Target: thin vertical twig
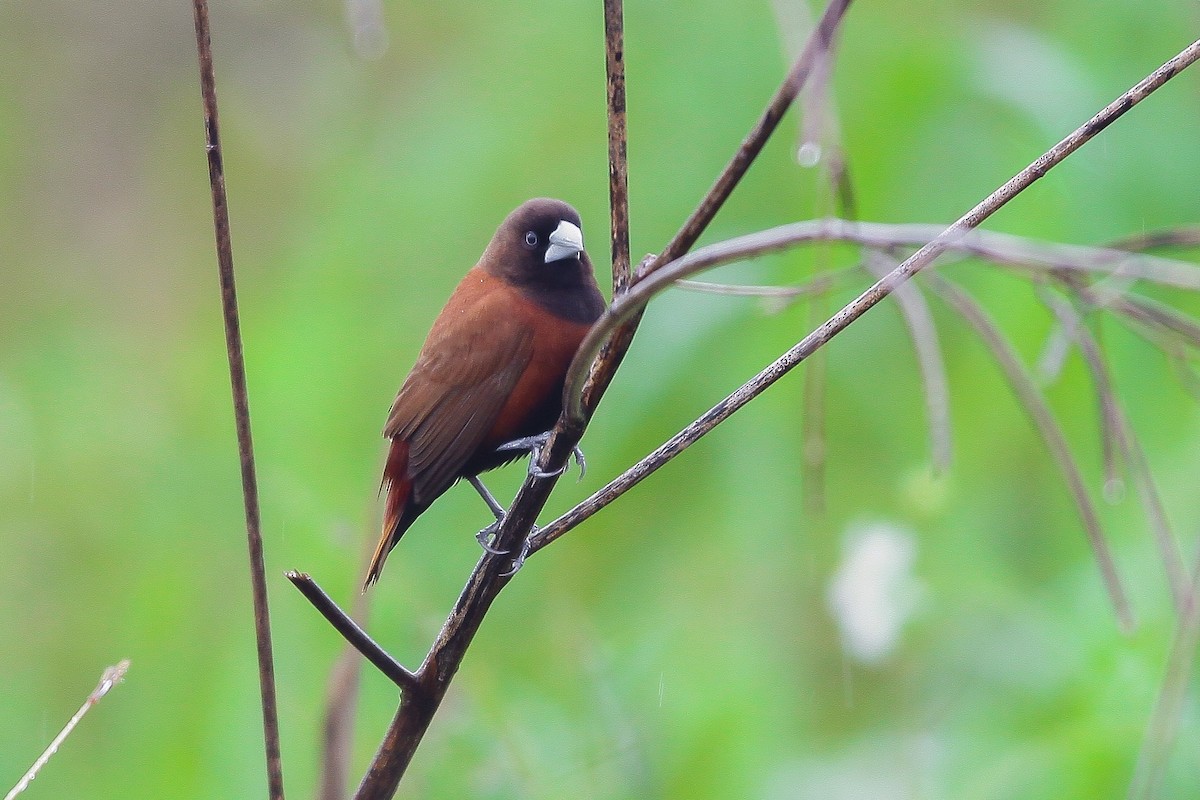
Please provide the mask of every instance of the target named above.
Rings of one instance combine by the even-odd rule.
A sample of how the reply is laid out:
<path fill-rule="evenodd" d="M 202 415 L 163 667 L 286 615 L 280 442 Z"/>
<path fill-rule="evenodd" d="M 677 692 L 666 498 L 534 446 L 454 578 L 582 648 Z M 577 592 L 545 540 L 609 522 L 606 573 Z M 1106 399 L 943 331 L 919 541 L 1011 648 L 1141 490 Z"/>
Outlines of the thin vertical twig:
<path fill-rule="evenodd" d="M 207 0 L 192 0 L 199 61 L 205 130 L 205 142 L 212 198 L 220 289 L 243 491 L 259 672 L 269 793 L 272 800 L 282 800 L 284 796 L 273 658 L 257 484 L 252 443 L 246 373 L 236 292 L 229 218 L 219 134 L 217 101 Z"/>
<path fill-rule="evenodd" d="M 5 796 L 4 800 L 13 800 L 24 791 L 79 723 L 87 712 L 94 706 L 116 685 L 121 682 L 130 665 L 130 661 L 126 659 L 105 669 L 98 684 L 78 710 L 17 783 Z"/>
<path fill-rule="evenodd" d="M 604 21 L 605 25 L 608 127 L 612 271 L 613 289 L 614 296 L 628 290 L 631 280 L 629 215 L 628 206 L 627 137 L 622 0 L 604 0 Z"/>

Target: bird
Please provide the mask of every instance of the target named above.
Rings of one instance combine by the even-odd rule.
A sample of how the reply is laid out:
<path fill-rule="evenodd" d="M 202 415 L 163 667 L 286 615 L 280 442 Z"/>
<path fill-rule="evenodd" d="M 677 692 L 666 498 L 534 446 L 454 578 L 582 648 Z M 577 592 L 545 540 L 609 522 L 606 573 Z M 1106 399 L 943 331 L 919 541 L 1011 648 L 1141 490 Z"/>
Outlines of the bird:
<path fill-rule="evenodd" d="M 505 513 L 479 480 L 479 474 L 511 461 L 528 451 L 534 456 L 561 413 L 565 375 L 585 334 L 607 307 L 584 247 L 580 215 L 562 200 L 535 197 L 520 205 L 503 220 L 479 259 L 454 290 L 435 321 L 391 408 L 382 434 L 390 443 L 380 486 L 385 495 L 382 533 L 366 575 L 364 590 L 378 580 L 388 554 L 419 516 L 459 479 L 468 479 L 500 521 Z M 490 551 L 487 538 L 494 525 L 479 532 L 480 543 Z"/>

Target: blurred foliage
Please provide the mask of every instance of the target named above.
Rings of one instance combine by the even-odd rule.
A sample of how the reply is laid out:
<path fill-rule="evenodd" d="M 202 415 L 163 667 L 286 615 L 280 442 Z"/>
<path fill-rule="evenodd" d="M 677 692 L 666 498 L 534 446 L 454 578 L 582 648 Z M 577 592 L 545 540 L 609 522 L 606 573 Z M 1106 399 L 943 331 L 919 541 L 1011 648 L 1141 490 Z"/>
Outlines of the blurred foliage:
<path fill-rule="evenodd" d="M 1174 623 L 1161 570 L 1132 490 L 1103 514 L 1140 623 L 1134 634 L 1119 634 L 1063 482 L 986 352 L 960 322 L 935 305 L 951 380 L 956 461 L 949 475 L 933 477 L 913 353 L 896 307 L 885 303 L 828 346 L 828 515 L 810 519 L 801 512 L 801 371 L 791 376 L 633 492 L 529 564 L 493 609 L 399 795 L 412 798 L 1087 798 L 1123 796 L 1161 680 Z M 92 688 L 103 667 L 129 656 L 129 678 L 88 717 L 25 797 L 261 797 L 265 786 L 238 477 L 216 286 L 190 12 L 185 3 L 0 2 L 0 683 L 0 787 L 11 785 Z M 284 568 L 308 569 L 342 601 L 353 597 L 365 542 L 375 538 L 382 418 L 437 309 L 511 207 L 535 194 L 565 197 L 582 211 L 595 263 L 606 263 L 607 195 L 601 14 L 599 1 L 386 3 L 386 49 L 358 48 L 340 3 L 214 2 L 213 26 L 277 649 L 285 767 L 291 797 L 311 796 L 326 679 L 340 641 L 281 577 Z M 1200 14 L 1194 1 L 918 2 L 856 3 L 839 49 L 835 100 L 864 219 L 947 223 L 1196 36 Z M 626 11 L 633 252 L 660 248 L 707 187 L 775 87 L 788 62 L 776 14 L 795 17 L 797 0 L 630 4 Z M 566 509 L 734 388 L 808 330 L 805 306 L 769 314 L 753 300 L 675 293 L 656 302 L 584 443 L 593 469 L 581 485 L 563 481 L 547 513 Z M 1200 172 L 1200 72 L 1178 78 L 996 216 L 989 228 L 1070 242 L 1094 243 L 1195 220 Z M 371 630 L 406 663 L 418 662 L 479 554 L 471 534 L 488 516 L 470 490 L 453 489 L 401 543 L 376 594 Z M 1200 416 L 1159 353 L 1114 323 L 1103 327 L 1118 386 L 1147 449 L 1190 565 L 1197 545 Z M 912 531 L 917 609 L 884 659 L 862 664 L 845 651 L 826 598 L 848 532 L 867 522 Z M 797 121 L 790 118 L 711 229 L 707 242 L 831 210 L 819 172 L 796 166 Z M 1031 363 L 1053 325 L 1026 283 L 969 262 L 946 268 L 979 295 Z M 1047 392 L 1098 492 L 1100 479 L 1095 402 L 1076 354 Z M 1162 797 L 1200 794 L 1200 710 L 1189 694 Z M 373 672 L 364 681 L 355 770 L 364 766 L 395 707 L 395 690 Z M 840 252 L 819 248 L 724 270 L 727 279 L 793 283 Z M 522 470 L 510 467 L 491 479 L 501 496 L 517 487 Z"/>

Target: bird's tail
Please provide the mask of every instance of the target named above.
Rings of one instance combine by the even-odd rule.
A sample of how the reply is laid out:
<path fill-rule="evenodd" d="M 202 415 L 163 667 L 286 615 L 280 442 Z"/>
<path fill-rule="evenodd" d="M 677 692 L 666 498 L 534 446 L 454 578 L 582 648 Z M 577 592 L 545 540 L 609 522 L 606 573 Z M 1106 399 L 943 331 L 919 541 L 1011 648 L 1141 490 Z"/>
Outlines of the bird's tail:
<path fill-rule="evenodd" d="M 408 506 L 412 488 L 412 481 L 408 474 L 409 447 L 407 442 L 393 439 L 383 474 L 382 489 L 386 494 L 384 513 L 381 537 L 370 563 L 364 585 L 364 591 L 378 580 L 388 554 L 398 541 L 407 526 L 404 513 Z"/>

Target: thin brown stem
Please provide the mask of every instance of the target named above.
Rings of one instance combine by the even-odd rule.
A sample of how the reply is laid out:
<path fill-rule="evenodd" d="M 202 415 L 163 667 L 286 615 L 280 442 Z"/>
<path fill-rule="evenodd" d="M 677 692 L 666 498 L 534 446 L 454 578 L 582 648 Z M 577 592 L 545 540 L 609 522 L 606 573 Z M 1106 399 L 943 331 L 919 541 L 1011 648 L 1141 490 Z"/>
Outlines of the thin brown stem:
<path fill-rule="evenodd" d="M 728 284 L 680 279 L 674 284 L 676 288 L 710 294 L 744 297 L 757 297 L 787 301 L 824 293 L 834 287 L 839 280 L 846 277 L 846 271 L 830 271 L 816 274 L 803 283 L 789 286 Z"/>
<path fill-rule="evenodd" d="M 631 281 L 627 159 L 626 95 L 625 86 L 622 0 L 604 0 L 608 125 L 608 143 L 613 294 L 617 295 L 626 292 Z"/>
<path fill-rule="evenodd" d="M 316 797 L 320 800 L 343 800 L 347 795 L 350 777 L 351 759 L 355 718 L 362 673 L 360 655 L 351 645 L 345 645 L 335 662 L 328 681 L 326 709 L 322 722 L 320 779 Z"/>
<path fill-rule="evenodd" d="M 1128 795 L 1129 800 L 1153 800 L 1161 796 L 1158 791 L 1177 732 L 1186 702 L 1197 649 L 1200 644 L 1200 604 L 1194 600 L 1200 595 L 1200 552 L 1198 552 L 1189 587 L 1188 602 L 1183 613 L 1178 616 L 1164 676 L 1153 711 L 1148 722 Z"/>
<path fill-rule="evenodd" d="M 593 358 L 608 339 L 654 297 L 679 280 L 714 267 L 816 241 L 839 241 L 882 249 L 924 245 L 907 262 L 919 263 L 917 270 L 947 249 L 978 256 L 1002 265 L 1129 277 L 1174 287 L 1200 290 L 1200 267 L 1186 262 L 1102 248 L 1048 244 L 1010 235 L 971 229 L 967 222 L 977 225 L 1021 190 L 1012 187 L 1019 177 L 1025 187 L 1068 155 L 1061 142 L 948 229 L 927 225 L 892 225 L 829 219 L 796 222 L 715 243 L 683 256 L 639 281 L 629 292 L 617 298 L 589 332 L 572 362 L 564 391 L 564 406 L 569 420 L 582 418 L 579 386 Z M 1120 109 L 1120 100 L 1108 107 Z M 1046 161 L 1053 152 L 1058 160 Z M 1132 96 L 1142 84 L 1125 95 Z M 1076 150 L 1084 141 L 1075 141 Z"/>
<path fill-rule="evenodd" d="M 308 574 L 289 570 L 285 575 L 309 601 L 343 637 L 352 646 L 404 692 L 417 689 L 417 677 L 397 661 L 377 643 L 344 611 L 330 597 Z"/>
<path fill-rule="evenodd" d="M 949 469 L 952 458 L 952 440 L 950 416 L 949 390 L 944 360 L 935 324 L 928 303 L 917 284 L 913 282 L 898 287 L 895 297 L 913 344 L 926 405 L 933 470 L 937 473 L 944 473 Z M 875 278 L 881 277 L 894 266 L 895 261 L 876 251 L 867 253 L 864 258 L 865 265 Z"/>
<path fill-rule="evenodd" d="M 193 0 L 195 31 L 198 51 L 205 129 L 205 140 L 213 208 L 220 289 L 243 491 L 259 672 L 269 794 L 272 800 L 281 800 L 284 796 L 272 647 L 257 485 L 252 444 L 246 374 L 236 291 L 228 208 L 219 135 L 218 113 L 207 0 Z"/>
<path fill-rule="evenodd" d="M 1195 247 L 1200 246 L 1200 228 L 1194 227 L 1187 228 L 1176 228 L 1139 234 L 1123 238 L 1109 244 L 1111 248 L 1120 250 L 1139 251 L 1169 247 Z"/>
<path fill-rule="evenodd" d="M 13 800 L 26 789 L 57 751 L 90 709 L 98 703 L 111 689 L 122 681 L 130 666 L 130 661 L 127 659 L 105 669 L 98 684 L 85 700 L 83 704 L 30 767 L 17 783 L 5 796 L 4 800 Z"/>

